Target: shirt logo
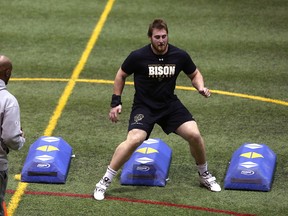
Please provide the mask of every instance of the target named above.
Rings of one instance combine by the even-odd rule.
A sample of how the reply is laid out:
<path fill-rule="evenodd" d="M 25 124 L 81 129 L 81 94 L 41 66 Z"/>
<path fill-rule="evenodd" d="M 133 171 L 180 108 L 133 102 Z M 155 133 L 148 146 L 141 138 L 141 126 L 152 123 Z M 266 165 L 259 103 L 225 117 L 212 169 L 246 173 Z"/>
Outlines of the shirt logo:
<path fill-rule="evenodd" d="M 171 77 L 175 75 L 175 70 L 176 66 L 173 64 L 161 65 L 155 64 L 157 65 L 148 65 L 149 73 L 149 77 L 156 78 L 160 78 Z"/>

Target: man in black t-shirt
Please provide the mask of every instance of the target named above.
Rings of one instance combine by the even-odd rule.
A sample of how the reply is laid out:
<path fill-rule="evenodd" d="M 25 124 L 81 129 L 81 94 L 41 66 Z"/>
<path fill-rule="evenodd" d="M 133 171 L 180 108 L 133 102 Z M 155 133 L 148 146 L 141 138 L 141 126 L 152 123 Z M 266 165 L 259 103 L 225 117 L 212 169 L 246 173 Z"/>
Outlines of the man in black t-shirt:
<path fill-rule="evenodd" d="M 206 159 L 205 145 L 196 122 L 191 114 L 174 93 L 177 77 L 182 70 L 191 81 L 192 85 L 196 88 L 199 93 L 205 97 L 209 97 L 210 93 L 209 89 L 205 87 L 203 77 L 193 62 L 188 53 L 168 43 L 168 28 L 166 23 L 161 19 L 155 19 L 149 26 L 148 33 L 151 43 L 139 49 L 134 51 L 127 57 L 118 71 L 114 81 L 114 88 L 109 115 L 111 121 L 116 123 L 122 110 L 121 95 L 125 85 L 125 81 L 128 76 L 134 74 L 134 82 L 135 92 L 133 104 L 129 122 L 127 138 L 116 149 L 110 163 L 104 176 L 96 185 L 94 192 L 94 198 L 97 200 L 103 200 L 107 189 L 116 173 L 130 157 L 139 145 L 148 138 L 155 124 L 160 125 L 164 132 L 168 134 L 172 132 L 180 136 L 189 143 L 191 155 L 194 157 L 198 171 L 200 184 L 215 192 L 221 191 L 220 185 L 216 182 L 216 178 L 208 171 Z"/>

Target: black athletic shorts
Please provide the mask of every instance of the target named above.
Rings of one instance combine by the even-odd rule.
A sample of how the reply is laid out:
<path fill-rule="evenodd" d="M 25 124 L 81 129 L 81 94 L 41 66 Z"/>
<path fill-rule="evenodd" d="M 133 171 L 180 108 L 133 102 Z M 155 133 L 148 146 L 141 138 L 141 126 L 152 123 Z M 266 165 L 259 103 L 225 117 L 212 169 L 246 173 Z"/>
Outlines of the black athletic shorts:
<path fill-rule="evenodd" d="M 153 129 L 155 124 L 158 124 L 163 130 L 167 134 L 177 131 L 175 130 L 184 123 L 188 121 L 195 121 L 191 113 L 187 109 L 181 102 L 180 100 L 176 100 L 168 105 L 165 109 L 159 110 L 154 110 L 144 105 L 137 105 L 133 106 L 130 116 L 128 130 L 129 131 L 133 129 L 141 129 L 147 132 L 147 136 L 146 139 L 148 139 Z"/>

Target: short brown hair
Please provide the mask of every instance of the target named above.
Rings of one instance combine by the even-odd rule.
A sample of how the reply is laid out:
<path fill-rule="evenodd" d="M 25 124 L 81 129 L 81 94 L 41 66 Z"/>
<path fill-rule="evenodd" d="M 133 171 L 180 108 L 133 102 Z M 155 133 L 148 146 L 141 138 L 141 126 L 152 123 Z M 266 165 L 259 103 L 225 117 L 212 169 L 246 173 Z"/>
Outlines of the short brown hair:
<path fill-rule="evenodd" d="M 152 37 L 153 29 L 165 29 L 168 35 L 168 27 L 166 23 L 163 19 L 155 19 L 149 26 L 147 35 L 149 36 L 147 37 Z"/>

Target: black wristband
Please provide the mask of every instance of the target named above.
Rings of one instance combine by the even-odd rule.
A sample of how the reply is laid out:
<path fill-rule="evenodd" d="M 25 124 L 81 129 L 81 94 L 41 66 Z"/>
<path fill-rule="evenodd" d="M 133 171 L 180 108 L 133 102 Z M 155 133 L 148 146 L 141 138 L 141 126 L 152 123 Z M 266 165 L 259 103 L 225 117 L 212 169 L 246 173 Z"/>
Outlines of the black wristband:
<path fill-rule="evenodd" d="M 112 96 L 111 105 L 112 109 L 113 108 L 119 105 L 122 105 L 121 99 L 121 95 L 119 95 L 113 94 Z"/>

